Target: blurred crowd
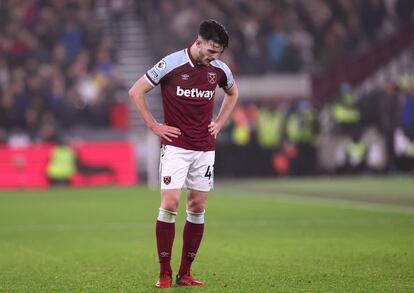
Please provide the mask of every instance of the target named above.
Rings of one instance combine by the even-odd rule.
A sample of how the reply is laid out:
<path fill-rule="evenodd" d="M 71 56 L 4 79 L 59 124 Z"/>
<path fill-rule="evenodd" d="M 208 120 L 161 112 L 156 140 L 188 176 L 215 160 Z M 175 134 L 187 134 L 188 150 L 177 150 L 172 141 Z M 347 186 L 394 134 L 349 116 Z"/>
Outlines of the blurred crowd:
<path fill-rule="evenodd" d="M 373 41 L 393 31 L 395 27 L 409 19 L 414 7 L 414 1 L 408 0 L 300 0 L 223 0 L 201 1 L 179 0 L 138 1 L 138 11 L 142 11 L 141 16 L 145 19 L 154 41 L 154 50 L 160 57 L 190 44 L 200 21 L 205 18 L 215 18 L 225 25 L 230 35 L 230 45 L 222 57 L 236 74 L 259 74 L 273 72 L 295 72 L 303 70 L 312 70 L 333 64 Z M 154 13 L 145 13 L 150 10 Z"/>
<path fill-rule="evenodd" d="M 121 82 L 115 64 L 117 52 L 112 39 L 104 33 L 94 15 L 94 0 L 9 0 L 0 2 L 0 143 L 18 144 L 33 141 L 58 141 L 62 131 L 78 126 L 110 127 L 111 111 L 116 109 L 116 98 Z M 396 27 L 410 20 L 414 7 L 414 0 L 252 0 L 220 0 L 202 1 L 180 0 L 103 0 L 110 14 L 112 34 L 119 37 L 122 17 L 132 2 L 140 18 L 145 19 L 156 59 L 191 44 L 201 19 L 214 18 L 226 25 L 230 35 L 230 46 L 221 57 L 236 74 L 261 74 L 265 73 L 309 71 L 329 66 L 394 31 Z M 323 138 L 328 137 L 333 144 L 328 148 L 336 151 L 329 156 L 336 172 L 346 172 L 369 168 L 376 171 L 393 170 L 412 170 L 414 157 L 414 77 L 402 75 L 399 80 L 391 82 L 364 97 L 357 97 L 351 87 L 344 82 L 336 99 L 329 104 L 314 106 L 310 101 L 287 102 L 279 101 L 267 102 L 249 101 L 237 106 L 231 119 L 218 140 L 219 147 L 218 156 L 228 147 L 228 156 L 217 160 L 217 164 L 241 164 L 237 170 L 248 174 L 254 171 L 283 174 L 313 174 L 318 171 L 318 152 L 323 151 Z M 366 135 L 368 129 L 374 129 L 375 135 Z M 124 116 L 120 110 L 115 116 Z"/>
<path fill-rule="evenodd" d="M 111 39 L 104 35 L 93 14 L 93 2 L 86 0 L 68 0 L 64 1 L 52 0 L 9 0 L 0 2 L 0 142 L 17 140 L 44 141 L 55 140 L 60 131 L 78 125 L 109 126 L 109 108 L 113 100 L 114 93 L 121 84 L 114 64 L 115 52 Z"/>
<path fill-rule="evenodd" d="M 366 95 L 359 97 L 348 83 L 343 83 L 337 97 L 330 103 L 317 108 L 310 100 L 288 101 L 276 103 L 270 101 L 264 102 L 251 101 L 237 105 L 232 117 L 219 137 L 218 164 L 226 164 L 239 165 L 238 174 L 226 174 L 240 176 L 253 174 L 260 175 L 303 175 L 320 174 L 326 171 L 342 174 L 375 173 L 403 171 L 404 172 L 414 172 L 414 75 L 403 74 L 397 80 L 388 82 Z M 241 163 L 240 157 L 245 158 Z M 325 161 L 325 166 L 320 165 Z"/>

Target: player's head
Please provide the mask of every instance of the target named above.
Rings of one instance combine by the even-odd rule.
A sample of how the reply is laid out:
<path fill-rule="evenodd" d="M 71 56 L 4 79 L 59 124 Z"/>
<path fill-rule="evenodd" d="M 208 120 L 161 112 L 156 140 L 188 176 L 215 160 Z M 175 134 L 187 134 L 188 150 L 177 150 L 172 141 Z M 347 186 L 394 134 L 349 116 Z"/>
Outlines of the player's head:
<path fill-rule="evenodd" d="M 222 46 L 223 50 L 228 47 L 228 43 L 229 39 L 227 31 L 223 25 L 216 21 L 212 19 L 207 19 L 209 20 L 205 20 L 200 23 L 199 31 L 198 35 L 202 38 L 207 41 L 212 41 Z"/>
<path fill-rule="evenodd" d="M 197 61 L 198 61 L 206 65 L 210 63 L 210 62 L 219 58 L 224 49 L 228 47 L 228 43 L 229 39 L 228 34 L 224 26 L 218 22 L 212 19 L 208 19 L 201 22 L 198 33 L 198 37 L 196 41 L 196 45 L 198 49 Z"/>

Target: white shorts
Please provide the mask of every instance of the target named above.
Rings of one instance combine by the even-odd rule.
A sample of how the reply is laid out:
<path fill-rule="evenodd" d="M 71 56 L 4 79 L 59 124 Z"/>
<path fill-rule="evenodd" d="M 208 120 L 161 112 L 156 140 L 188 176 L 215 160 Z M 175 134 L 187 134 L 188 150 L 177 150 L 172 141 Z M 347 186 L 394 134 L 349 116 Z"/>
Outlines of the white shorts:
<path fill-rule="evenodd" d="M 163 145 L 161 149 L 160 162 L 160 180 L 161 190 L 187 188 L 202 191 L 209 191 L 213 189 L 214 181 L 214 169 L 215 151 L 197 151 L 189 150 L 169 145 Z"/>

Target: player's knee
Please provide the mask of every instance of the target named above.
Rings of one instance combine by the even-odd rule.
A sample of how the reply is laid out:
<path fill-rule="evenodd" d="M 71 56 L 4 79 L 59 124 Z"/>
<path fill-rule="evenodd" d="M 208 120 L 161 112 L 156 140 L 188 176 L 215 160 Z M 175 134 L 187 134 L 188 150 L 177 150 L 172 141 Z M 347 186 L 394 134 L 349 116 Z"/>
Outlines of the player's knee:
<path fill-rule="evenodd" d="M 194 212 L 190 210 L 186 210 L 187 214 L 187 221 L 188 221 L 195 224 L 204 224 L 204 218 L 205 210 L 203 210 L 200 212 Z"/>
<path fill-rule="evenodd" d="M 187 205 L 187 209 L 191 211 L 197 212 L 201 212 L 204 211 L 205 207 L 205 201 L 197 199 L 191 199 L 193 200 L 188 200 Z"/>
<path fill-rule="evenodd" d="M 179 200 L 178 200 L 174 198 L 164 198 L 161 203 L 161 208 L 167 210 L 172 211 L 174 212 L 178 210 Z"/>
<path fill-rule="evenodd" d="M 168 209 L 159 208 L 159 213 L 157 219 L 159 221 L 169 223 L 175 223 L 176 218 L 177 214 L 177 212 L 176 211 L 166 210 Z"/>
<path fill-rule="evenodd" d="M 161 193 L 161 204 L 160 208 L 172 211 L 174 212 L 177 211 L 179 205 L 180 191 L 181 190 L 162 190 Z"/>
<path fill-rule="evenodd" d="M 178 210 L 178 203 L 170 202 L 172 203 L 165 203 L 161 204 L 161 207 L 160 208 L 170 211 L 175 212 Z"/>

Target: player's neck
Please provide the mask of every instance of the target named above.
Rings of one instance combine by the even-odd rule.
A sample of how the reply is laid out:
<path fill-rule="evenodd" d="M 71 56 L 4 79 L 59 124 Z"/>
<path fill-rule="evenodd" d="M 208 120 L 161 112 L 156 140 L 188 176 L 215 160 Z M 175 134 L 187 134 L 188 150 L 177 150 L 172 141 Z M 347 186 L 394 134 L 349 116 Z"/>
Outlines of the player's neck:
<path fill-rule="evenodd" d="M 202 63 L 201 62 L 199 59 L 197 52 L 197 47 L 195 43 L 193 43 L 190 48 L 190 52 L 189 52 L 193 60 L 198 64 Z"/>

